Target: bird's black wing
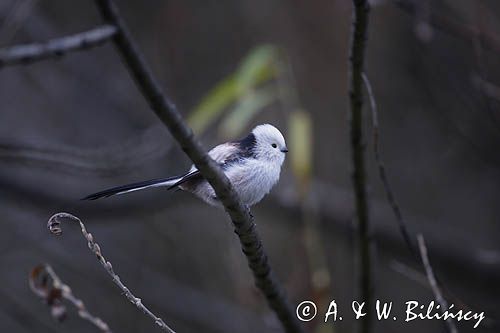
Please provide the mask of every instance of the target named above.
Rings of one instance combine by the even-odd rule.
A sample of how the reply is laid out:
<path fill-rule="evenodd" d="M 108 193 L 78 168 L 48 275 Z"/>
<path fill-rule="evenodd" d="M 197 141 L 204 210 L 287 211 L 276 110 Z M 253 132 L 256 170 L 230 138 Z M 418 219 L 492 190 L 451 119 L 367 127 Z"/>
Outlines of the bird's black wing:
<path fill-rule="evenodd" d="M 209 156 L 215 160 L 222 168 L 224 170 L 228 167 L 244 158 L 249 158 L 254 156 L 255 137 L 252 133 L 240 140 L 221 144 L 209 151 Z M 169 190 L 189 181 L 195 181 L 203 179 L 200 171 L 193 166 L 189 172 L 183 176 L 175 183 L 168 188 Z"/>
<path fill-rule="evenodd" d="M 168 187 L 168 190 L 172 189 L 188 181 L 198 179 L 203 179 L 199 170 L 196 169 L 190 172 L 189 172 L 183 176 L 175 183 Z"/>

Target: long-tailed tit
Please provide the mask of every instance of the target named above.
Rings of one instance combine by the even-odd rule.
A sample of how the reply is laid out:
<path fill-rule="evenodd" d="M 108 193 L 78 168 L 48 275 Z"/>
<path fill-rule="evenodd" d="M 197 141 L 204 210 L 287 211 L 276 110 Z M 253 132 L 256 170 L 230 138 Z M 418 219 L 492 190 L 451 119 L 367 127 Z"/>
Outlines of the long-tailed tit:
<path fill-rule="evenodd" d="M 207 153 L 220 165 L 244 204 L 251 206 L 259 202 L 271 189 L 279 179 L 281 167 L 284 161 L 286 152 L 288 152 L 283 135 L 275 126 L 264 124 L 254 128 L 251 133 L 241 140 L 228 142 L 215 147 Z M 136 191 L 151 187 L 165 186 L 169 189 L 177 188 L 194 194 L 209 204 L 217 206 L 221 205 L 213 189 L 193 164 L 188 172 L 182 175 L 161 179 L 150 180 L 117 187 L 86 196 L 83 200 L 92 200 Z"/>

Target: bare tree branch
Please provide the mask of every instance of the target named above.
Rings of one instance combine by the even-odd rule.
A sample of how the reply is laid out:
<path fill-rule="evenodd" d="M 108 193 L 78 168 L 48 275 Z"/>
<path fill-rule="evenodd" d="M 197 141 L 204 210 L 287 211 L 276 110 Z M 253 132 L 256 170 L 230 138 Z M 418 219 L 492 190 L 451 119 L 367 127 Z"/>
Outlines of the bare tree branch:
<path fill-rule="evenodd" d="M 268 259 L 249 210 L 239 199 L 229 180 L 218 165 L 210 158 L 199 142 L 194 136 L 190 128 L 186 125 L 176 107 L 164 94 L 132 38 L 114 3 L 109 0 L 95 0 L 104 20 L 118 28 L 118 32 L 113 38 L 116 46 L 138 87 L 155 113 L 166 126 L 188 156 L 200 171 L 203 176 L 214 189 L 217 196 L 224 206 L 226 211 L 230 216 L 235 228 L 235 233 L 239 236 L 243 251 L 247 257 L 249 266 L 253 272 L 257 286 L 261 289 L 270 305 L 288 332 L 303 332 L 281 287 L 274 276 L 268 263 Z"/>
<path fill-rule="evenodd" d="M 354 13 L 353 17 L 349 64 L 350 74 L 350 135 L 353 165 L 353 172 L 352 177 L 355 196 L 355 205 L 357 217 L 358 227 L 359 265 L 360 283 L 360 296 L 362 301 L 366 303 L 366 308 L 371 309 L 372 305 L 371 255 L 370 250 L 370 231 L 368 207 L 366 189 L 366 181 L 364 155 L 364 149 L 362 128 L 363 120 L 362 114 L 363 92 L 362 88 L 363 84 L 362 79 L 363 68 L 368 21 L 369 8 L 369 4 L 367 0 L 353 0 L 353 7 Z M 363 319 L 360 325 L 360 332 L 368 333 L 371 329 L 371 311 L 367 311 L 367 315 Z"/>
<path fill-rule="evenodd" d="M 379 175 L 385 191 L 387 199 L 392 209 L 398 223 L 400 231 L 407 246 L 415 259 L 418 259 L 418 255 L 415 244 L 411 241 L 410 232 L 408 231 L 408 227 L 404 219 L 400 208 L 386 174 L 385 166 L 381 158 L 379 148 L 379 127 L 377 105 L 375 100 L 370 82 L 365 73 L 362 73 L 362 77 L 369 97 L 373 132 L 373 149 L 377 166 L 378 167 Z"/>
<path fill-rule="evenodd" d="M 66 218 L 79 223 L 81 228 L 81 232 L 87 241 L 89 249 L 95 254 L 98 260 L 112 278 L 112 280 L 122 291 L 129 301 L 144 313 L 153 319 L 156 324 L 164 331 L 171 333 L 175 333 L 175 331 L 168 326 L 160 317 L 158 317 L 153 313 L 142 303 L 141 299 L 133 295 L 131 291 L 123 284 L 119 276 L 114 271 L 111 263 L 103 256 L 99 245 L 95 242 L 92 234 L 87 232 L 86 228 L 82 221 L 77 217 L 71 214 L 62 212 L 53 215 L 48 221 L 47 226 L 51 233 L 58 236 L 62 234 L 61 219 Z"/>
<path fill-rule="evenodd" d="M 440 304 L 442 313 L 448 309 L 448 304 L 443 295 L 441 291 L 436 278 L 429 260 L 424 238 L 422 234 L 418 234 L 417 239 L 420 253 L 422 260 L 423 265 L 425 269 L 428 281 L 434 294 L 436 301 Z M 458 331 L 454 323 L 450 317 L 446 321 L 447 326 L 450 333 L 457 333 Z"/>
<path fill-rule="evenodd" d="M 391 186 L 386 175 L 384 164 L 380 156 L 379 145 L 379 130 L 378 115 L 376 103 L 371 86 L 370 81 L 364 72 L 362 75 L 369 98 L 371 107 L 373 134 L 373 147 L 375 158 L 379 171 L 379 175 L 383 185 L 386 195 L 388 201 L 395 216 L 405 243 L 413 256 L 418 262 L 420 255 L 415 244 L 411 241 L 412 237 L 405 219 L 404 219 L 400 208 L 395 197 Z M 436 276 L 435 279 L 436 287 L 440 284 Z M 427 266 L 423 268 L 427 271 Z M 450 333 L 454 333 L 453 332 L 450 328 Z"/>
<path fill-rule="evenodd" d="M 112 332 L 107 324 L 101 319 L 89 313 L 83 301 L 74 296 L 70 287 L 62 282 L 62 281 L 56 274 L 50 265 L 46 264 L 35 266 L 31 272 L 29 280 L 29 284 L 32 291 L 38 296 L 44 299 L 51 308 L 52 316 L 61 322 L 66 316 L 66 307 L 60 302 L 64 299 L 71 303 L 77 310 L 80 317 L 88 321 L 98 328 L 102 333 L 110 333 Z"/>
<path fill-rule="evenodd" d="M 396 260 L 392 260 L 390 263 L 390 268 L 396 272 L 415 282 L 416 282 L 424 287 L 429 288 L 430 288 L 430 286 L 426 277 L 426 275 L 418 270 L 411 267 L 401 262 Z"/>
<path fill-rule="evenodd" d="M 105 42 L 115 35 L 118 29 L 111 25 L 104 25 L 88 31 L 69 36 L 53 39 L 47 42 L 13 46 L 8 48 L 0 49 L 0 67 L 23 64 L 27 64 L 46 59 L 59 57 L 73 51 L 84 50 L 97 46 Z"/>
<path fill-rule="evenodd" d="M 486 95 L 487 98 L 492 98 L 496 100 L 496 101 L 500 101 L 500 87 L 497 85 L 491 82 L 484 79 L 479 75 L 473 75 L 471 79 L 471 80 L 473 84 L 482 94 Z"/>

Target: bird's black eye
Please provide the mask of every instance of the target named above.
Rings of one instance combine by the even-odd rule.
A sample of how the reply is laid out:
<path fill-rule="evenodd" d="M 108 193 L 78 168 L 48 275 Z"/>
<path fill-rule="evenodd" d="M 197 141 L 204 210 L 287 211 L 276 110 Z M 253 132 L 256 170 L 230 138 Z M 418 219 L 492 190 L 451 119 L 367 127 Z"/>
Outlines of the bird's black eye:
<path fill-rule="evenodd" d="M 274 148 L 277 148 L 277 146 L 274 142 L 271 146 Z"/>

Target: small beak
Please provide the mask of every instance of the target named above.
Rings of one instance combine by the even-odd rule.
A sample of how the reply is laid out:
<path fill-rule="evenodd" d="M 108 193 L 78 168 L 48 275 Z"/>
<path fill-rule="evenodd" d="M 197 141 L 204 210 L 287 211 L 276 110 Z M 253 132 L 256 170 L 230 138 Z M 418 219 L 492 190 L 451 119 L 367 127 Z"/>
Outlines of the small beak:
<path fill-rule="evenodd" d="M 285 148 L 281 149 L 281 152 L 286 153 L 288 152 L 288 150 L 285 146 Z"/>

